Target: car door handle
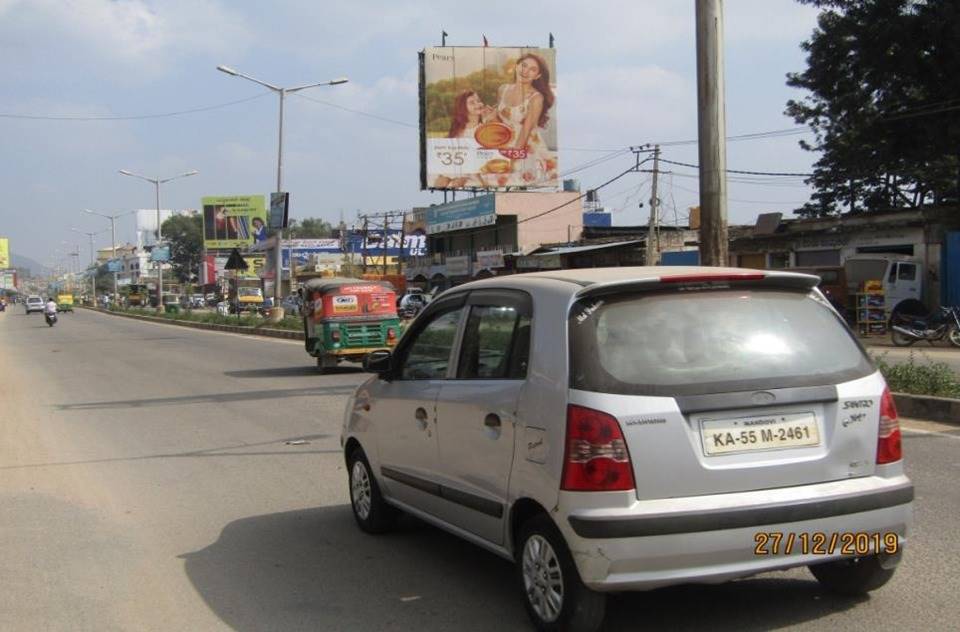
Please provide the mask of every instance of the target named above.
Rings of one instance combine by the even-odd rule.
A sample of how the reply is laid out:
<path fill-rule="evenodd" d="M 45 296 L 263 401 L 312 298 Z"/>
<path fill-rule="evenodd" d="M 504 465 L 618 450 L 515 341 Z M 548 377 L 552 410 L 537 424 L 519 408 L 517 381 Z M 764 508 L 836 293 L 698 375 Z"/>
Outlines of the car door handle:
<path fill-rule="evenodd" d="M 420 426 L 421 429 L 425 429 L 427 426 L 428 418 L 428 414 L 426 410 L 422 407 L 418 407 L 415 412 L 415 417 Z"/>
<path fill-rule="evenodd" d="M 490 413 L 485 417 L 484 422 L 485 427 L 493 429 L 499 429 L 501 426 L 501 420 L 499 416 L 493 413 Z"/>

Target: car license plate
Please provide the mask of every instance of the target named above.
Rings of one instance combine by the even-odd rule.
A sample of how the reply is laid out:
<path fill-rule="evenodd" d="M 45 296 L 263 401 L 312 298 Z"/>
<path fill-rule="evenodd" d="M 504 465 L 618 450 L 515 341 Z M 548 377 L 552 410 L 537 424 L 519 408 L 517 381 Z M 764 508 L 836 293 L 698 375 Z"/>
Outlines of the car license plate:
<path fill-rule="evenodd" d="M 811 412 L 796 413 L 722 419 L 700 419 L 700 426 L 702 442 L 705 455 L 710 456 L 752 451 L 761 451 L 788 448 L 816 446 L 820 444 L 819 429 L 815 414 Z"/>

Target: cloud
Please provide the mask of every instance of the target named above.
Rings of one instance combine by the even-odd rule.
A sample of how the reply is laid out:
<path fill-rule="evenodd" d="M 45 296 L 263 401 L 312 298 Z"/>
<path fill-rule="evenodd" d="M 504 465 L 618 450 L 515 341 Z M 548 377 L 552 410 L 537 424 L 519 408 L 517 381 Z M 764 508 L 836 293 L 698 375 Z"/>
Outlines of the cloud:
<path fill-rule="evenodd" d="M 600 68 L 562 74 L 558 86 L 558 110 L 560 145 L 615 148 L 689 135 L 691 127 L 696 130 L 696 88 L 690 80 L 674 72 L 655 65 Z"/>
<path fill-rule="evenodd" d="M 244 20 L 225 8 L 216 0 L 171 0 L 156 6 L 143 0 L 75 0 L 68 2 L 57 0 L 10 0 L 0 8 L 0 35 L 1 69 L 16 74 L 21 67 L 34 65 L 40 52 L 53 63 L 46 64 L 45 74 L 59 77 L 72 71 L 90 80 L 91 75 L 122 83 L 142 82 L 171 71 L 177 61 L 199 55 L 224 54 L 252 37 Z"/>

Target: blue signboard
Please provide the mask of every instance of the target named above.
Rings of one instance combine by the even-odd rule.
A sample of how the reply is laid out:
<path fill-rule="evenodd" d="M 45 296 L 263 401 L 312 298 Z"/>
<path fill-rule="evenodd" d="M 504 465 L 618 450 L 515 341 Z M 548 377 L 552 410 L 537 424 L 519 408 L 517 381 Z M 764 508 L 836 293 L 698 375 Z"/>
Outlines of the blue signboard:
<path fill-rule="evenodd" d="M 681 251 L 665 252 L 661 253 L 661 265 L 668 266 L 694 266 L 699 265 L 699 250 L 690 250 L 688 251 Z"/>
<path fill-rule="evenodd" d="M 155 246 L 150 253 L 150 262 L 168 262 L 170 259 L 170 245 L 164 246 Z"/>
<path fill-rule="evenodd" d="M 122 272 L 122 261 L 119 259 L 112 259 L 108 260 L 106 264 L 107 272 Z"/>
<path fill-rule="evenodd" d="M 583 213 L 583 227 L 612 227 L 612 217 L 610 213 L 600 212 L 590 212 L 586 213 Z"/>
<path fill-rule="evenodd" d="M 496 224 L 495 204 L 495 194 L 488 194 L 471 198 L 433 206 L 427 209 L 427 234 L 433 234 Z"/>

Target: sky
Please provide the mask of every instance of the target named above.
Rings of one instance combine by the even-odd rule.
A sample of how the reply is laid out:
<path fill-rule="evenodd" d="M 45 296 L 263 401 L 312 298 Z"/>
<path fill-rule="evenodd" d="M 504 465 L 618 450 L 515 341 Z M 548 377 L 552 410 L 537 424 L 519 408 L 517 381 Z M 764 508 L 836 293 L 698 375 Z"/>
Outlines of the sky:
<path fill-rule="evenodd" d="M 403 209 L 443 202 L 442 194 L 419 191 L 417 85 L 417 51 L 440 44 L 441 30 L 448 32 L 447 46 L 478 46 L 485 36 L 491 46 L 546 46 L 552 32 L 557 50 L 557 117 L 561 172 L 591 189 L 627 169 L 635 158 L 623 148 L 662 141 L 664 159 L 696 164 L 697 144 L 669 144 L 697 138 L 694 0 L 570 0 L 468 3 L 389 0 L 338 3 L 293 0 L 0 0 L 0 236 L 10 238 L 11 251 L 51 266 L 79 247 L 84 263 L 88 256 L 88 232 L 109 228 L 109 220 L 81 213 L 85 207 L 110 215 L 155 206 L 153 184 L 118 174 L 120 168 L 161 179 L 196 169 L 200 174 L 163 185 L 163 208 L 198 208 L 203 195 L 267 194 L 276 187 L 278 97 L 263 87 L 215 70 L 221 63 L 275 85 L 294 86 L 348 76 L 348 84 L 315 88 L 288 97 L 285 110 L 284 188 L 291 192 L 291 217 L 354 221 L 358 213 Z M 726 134 L 733 136 L 798 127 L 783 113 L 787 100 L 805 95 L 785 85 L 785 75 L 806 67 L 800 45 L 815 27 L 816 11 L 793 0 L 725 0 Z M 734 177 L 728 184 L 729 222 L 752 225 L 760 212 L 791 212 L 807 200 L 810 192 L 800 179 Z M 817 156 L 798 147 L 809 133 L 729 142 L 727 169 L 806 174 Z M 646 224 L 649 212 L 650 174 L 631 174 L 600 190 L 599 197 L 617 225 Z M 681 224 L 698 200 L 696 170 L 666 163 L 658 185 L 664 222 Z M 134 241 L 134 223 L 131 216 L 117 220 L 118 241 Z M 95 237 L 98 248 L 110 245 L 109 231 Z"/>

